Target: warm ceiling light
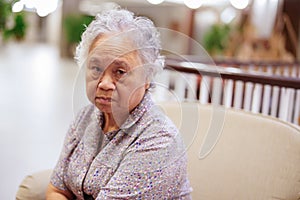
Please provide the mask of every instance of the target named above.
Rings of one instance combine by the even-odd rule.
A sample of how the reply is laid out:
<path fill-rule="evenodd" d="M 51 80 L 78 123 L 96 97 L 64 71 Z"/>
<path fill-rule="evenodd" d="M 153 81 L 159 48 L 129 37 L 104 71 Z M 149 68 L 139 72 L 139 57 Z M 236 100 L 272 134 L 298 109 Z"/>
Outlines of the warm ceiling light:
<path fill-rule="evenodd" d="M 232 5 L 234 7 L 238 9 L 244 9 L 248 6 L 249 2 L 249 0 L 230 0 L 230 2 Z"/>
<path fill-rule="evenodd" d="M 154 4 L 159 4 L 163 2 L 165 0 L 147 0 L 149 3 Z"/>
<path fill-rule="evenodd" d="M 203 1 L 204 0 L 184 0 L 184 4 L 188 7 L 192 9 L 197 9 L 198 8 L 202 5 Z"/>
<path fill-rule="evenodd" d="M 23 9 L 24 8 L 24 4 L 23 3 L 19 1 L 20 2 L 15 2 L 12 7 L 12 11 L 15 12 L 21 12 Z"/>

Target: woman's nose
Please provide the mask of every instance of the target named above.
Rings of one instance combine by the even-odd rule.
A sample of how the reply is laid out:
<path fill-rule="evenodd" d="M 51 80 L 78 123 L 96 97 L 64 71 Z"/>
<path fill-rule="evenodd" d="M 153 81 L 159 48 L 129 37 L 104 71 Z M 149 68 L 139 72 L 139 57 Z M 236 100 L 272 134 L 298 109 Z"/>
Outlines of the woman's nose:
<path fill-rule="evenodd" d="M 113 78 L 108 74 L 104 73 L 102 77 L 99 80 L 98 85 L 97 85 L 99 89 L 106 90 L 114 90 L 115 88 L 115 84 Z"/>

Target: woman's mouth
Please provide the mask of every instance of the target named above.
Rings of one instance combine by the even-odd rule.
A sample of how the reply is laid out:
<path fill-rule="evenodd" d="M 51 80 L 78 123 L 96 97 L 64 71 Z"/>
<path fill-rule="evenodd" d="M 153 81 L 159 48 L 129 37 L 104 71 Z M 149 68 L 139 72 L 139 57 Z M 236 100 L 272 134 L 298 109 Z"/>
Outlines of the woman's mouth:
<path fill-rule="evenodd" d="M 102 104 L 111 104 L 112 100 L 110 97 L 96 97 L 95 99 L 95 103 Z"/>

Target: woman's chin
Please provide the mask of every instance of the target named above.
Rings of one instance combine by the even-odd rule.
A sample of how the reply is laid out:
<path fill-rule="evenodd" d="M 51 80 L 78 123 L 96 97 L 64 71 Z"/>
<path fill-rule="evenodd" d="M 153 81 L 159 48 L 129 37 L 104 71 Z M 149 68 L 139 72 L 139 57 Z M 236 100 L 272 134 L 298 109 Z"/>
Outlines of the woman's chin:
<path fill-rule="evenodd" d="M 112 113 L 112 110 L 111 105 L 108 105 L 98 104 L 97 103 L 95 104 L 98 109 L 102 112 L 107 113 Z"/>

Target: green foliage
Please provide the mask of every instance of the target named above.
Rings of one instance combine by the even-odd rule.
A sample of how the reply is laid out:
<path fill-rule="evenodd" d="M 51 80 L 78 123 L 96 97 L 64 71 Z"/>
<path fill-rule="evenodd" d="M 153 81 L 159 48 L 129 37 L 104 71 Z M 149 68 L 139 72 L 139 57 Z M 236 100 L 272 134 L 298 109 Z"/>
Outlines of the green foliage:
<path fill-rule="evenodd" d="M 11 3 L 7 2 L 9 1 L 4 0 L 0 0 L 0 32 L 1 32 L 5 29 L 6 25 L 6 23 L 11 13 Z"/>
<path fill-rule="evenodd" d="M 203 39 L 204 47 L 209 53 L 214 54 L 218 54 L 223 52 L 223 51 L 226 47 L 228 41 L 230 30 L 230 26 L 225 24 L 215 24 L 210 28 L 208 32 L 206 32 Z"/>
<path fill-rule="evenodd" d="M 81 15 L 77 15 L 73 14 L 75 15 L 70 15 L 65 18 L 63 24 L 65 28 L 67 42 L 70 44 L 75 44 L 79 42 L 81 38 L 81 34 L 84 32 L 85 28 L 93 19 L 93 17 L 89 16 Z"/>
<path fill-rule="evenodd" d="M 11 37 L 13 37 L 17 40 L 19 41 L 23 39 L 24 39 L 26 33 L 27 25 L 25 21 L 24 13 L 16 13 L 14 17 L 14 24 L 13 28 L 4 30 L 4 39 L 7 40 Z"/>
<path fill-rule="evenodd" d="M 4 0 L 0 0 L 0 34 L 2 34 L 4 40 L 8 40 L 11 38 L 13 38 L 19 41 L 23 39 L 25 39 L 24 38 L 26 34 L 27 24 L 25 18 L 25 14 L 24 12 L 14 13 L 12 11 L 12 1 Z M 12 21 L 12 24 L 7 22 Z"/>

